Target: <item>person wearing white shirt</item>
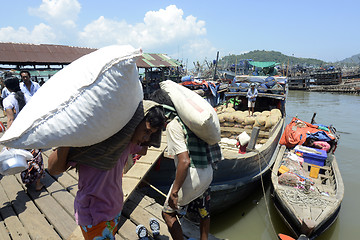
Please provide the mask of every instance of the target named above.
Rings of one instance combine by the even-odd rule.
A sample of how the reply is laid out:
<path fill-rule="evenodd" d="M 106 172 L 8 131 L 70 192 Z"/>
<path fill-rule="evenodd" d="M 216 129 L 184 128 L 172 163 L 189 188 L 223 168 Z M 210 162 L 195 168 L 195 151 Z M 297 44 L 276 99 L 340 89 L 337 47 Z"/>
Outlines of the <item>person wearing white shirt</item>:
<path fill-rule="evenodd" d="M 29 71 L 24 70 L 20 72 L 20 74 L 22 81 L 20 84 L 20 88 L 22 92 L 29 95 L 29 96 L 33 96 L 40 87 L 40 85 L 36 82 L 34 82 L 30 80 L 31 76 Z"/>
<path fill-rule="evenodd" d="M 248 102 L 248 106 L 249 116 L 251 116 L 255 115 L 254 114 L 254 110 L 256 98 L 258 96 L 258 92 L 256 88 L 255 87 L 255 83 L 251 83 L 251 87 L 248 91 L 247 94 Z M 251 111 L 251 115 L 250 115 L 250 111 Z"/>
<path fill-rule="evenodd" d="M 1 94 L 1 98 L 5 99 L 10 93 L 10 92 L 5 86 L 2 90 Z"/>
<path fill-rule="evenodd" d="M 19 86 L 19 79 L 16 77 L 11 77 L 7 79 L 6 78 L 5 83 L 6 87 L 10 93 L 3 101 L 3 105 L 7 118 L 7 128 L 9 128 L 12 124 L 17 115 L 22 109 L 25 105 L 30 99 L 30 96 L 27 95 L 22 92 Z"/>
<path fill-rule="evenodd" d="M 19 79 L 14 76 L 5 79 L 5 84 L 6 88 L 10 91 L 10 94 L 3 100 L 3 104 L 5 112 L 7 116 L 7 129 L 9 129 L 19 113 L 30 99 L 31 98 L 28 94 L 24 94 L 21 90 L 19 84 Z M 21 178 L 24 184 L 25 183 L 27 187 L 34 183 L 35 183 L 35 188 L 38 192 L 45 186 L 41 183 L 40 179 L 45 176 L 43 160 L 41 154 L 41 150 L 33 149 L 31 152 L 34 158 L 28 161 L 29 167 L 25 170 L 20 173 Z"/>

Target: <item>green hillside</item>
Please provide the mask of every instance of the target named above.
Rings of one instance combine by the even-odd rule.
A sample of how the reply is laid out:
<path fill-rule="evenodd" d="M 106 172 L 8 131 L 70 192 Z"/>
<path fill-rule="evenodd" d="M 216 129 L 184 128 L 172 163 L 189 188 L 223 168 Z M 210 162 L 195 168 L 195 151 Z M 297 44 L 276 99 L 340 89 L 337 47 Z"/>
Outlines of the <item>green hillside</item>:
<path fill-rule="evenodd" d="M 342 63 L 346 63 L 350 64 L 359 65 L 360 63 L 360 54 L 355 54 L 357 55 L 354 55 L 351 57 L 345 59 L 339 62 Z"/>
<path fill-rule="evenodd" d="M 287 64 L 288 62 L 292 64 L 297 64 L 307 66 L 321 66 L 326 64 L 326 62 L 320 60 L 309 58 L 299 58 L 285 55 L 280 52 L 274 51 L 256 50 L 254 51 L 250 51 L 250 52 L 239 55 L 231 55 L 223 57 L 219 62 L 222 66 L 234 64 L 240 61 L 240 60 L 251 59 L 254 61 L 268 62 L 270 61 L 277 62 L 283 64 Z"/>

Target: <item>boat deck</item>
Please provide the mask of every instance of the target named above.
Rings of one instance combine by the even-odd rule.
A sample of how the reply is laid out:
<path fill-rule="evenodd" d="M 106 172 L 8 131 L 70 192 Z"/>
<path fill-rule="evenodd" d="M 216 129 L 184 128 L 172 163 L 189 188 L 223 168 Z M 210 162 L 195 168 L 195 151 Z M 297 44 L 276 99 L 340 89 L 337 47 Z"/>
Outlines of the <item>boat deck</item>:
<path fill-rule="evenodd" d="M 19 174 L 7 176 L 0 176 L 0 240 L 23 239 L 82 239 L 81 232 L 75 221 L 73 205 L 77 190 L 78 176 L 74 168 L 57 176 L 52 176 L 46 171 L 45 176 L 41 181 L 45 186 L 41 191 L 37 191 L 32 187 L 27 188 L 22 182 Z M 160 236 L 156 239 L 172 239 L 161 216 L 161 210 L 162 206 L 153 199 L 137 191 L 136 188 L 144 176 L 162 153 L 162 150 L 149 150 L 146 158 L 142 158 L 123 177 L 124 200 L 126 200 L 122 214 L 120 225 L 120 229 L 116 235 L 116 239 L 138 239 L 135 231 L 137 224 L 143 224 L 149 231 L 149 218 L 157 218 L 160 223 Z M 181 222 L 185 239 L 192 237 L 199 238 L 199 227 L 182 218 Z M 47 167 L 48 157 L 52 150 L 48 150 L 43 153 L 45 167 Z M 0 117 L 0 121 L 6 122 L 6 117 Z M 210 234 L 209 239 L 218 239 Z"/>

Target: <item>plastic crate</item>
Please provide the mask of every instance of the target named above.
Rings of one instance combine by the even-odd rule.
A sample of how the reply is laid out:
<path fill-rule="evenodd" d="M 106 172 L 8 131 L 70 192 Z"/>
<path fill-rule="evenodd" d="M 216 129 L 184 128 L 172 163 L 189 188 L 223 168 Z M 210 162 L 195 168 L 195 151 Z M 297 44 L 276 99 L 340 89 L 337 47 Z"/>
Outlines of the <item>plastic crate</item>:
<path fill-rule="evenodd" d="M 325 165 L 325 161 L 327 158 L 327 154 L 325 150 L 317 149 L 298 145 L 298 146 L 295 147 L 295 153 L 304 158 L 304 162 L 320 166 L 324 166 Z"/>

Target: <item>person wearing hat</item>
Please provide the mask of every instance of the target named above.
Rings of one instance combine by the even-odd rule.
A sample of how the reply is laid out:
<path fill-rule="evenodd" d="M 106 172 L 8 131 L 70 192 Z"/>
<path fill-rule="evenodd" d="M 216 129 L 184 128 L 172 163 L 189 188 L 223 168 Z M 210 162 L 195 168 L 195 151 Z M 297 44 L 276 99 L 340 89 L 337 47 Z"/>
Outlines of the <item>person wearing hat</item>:
<path fill-rule="evenodd" d="M 249 116 L 251 116 L 253 116 L 254 112 L 254 110 L 256 98 L 258 96 L 258 92 L 256 88 L 255 87 L 255 83 L 251 83 L 250 86 L 250 88 L 247 93 L 248 102 L 248 106 Z M 250 111 L 251 111 L 251 115 L 250 115 Z"/>

